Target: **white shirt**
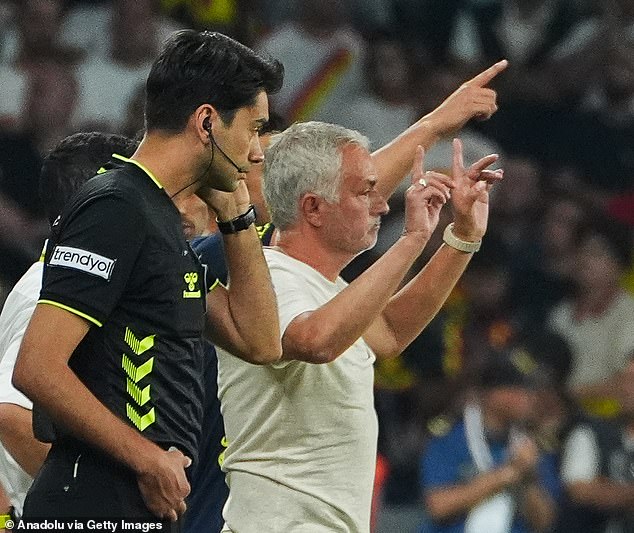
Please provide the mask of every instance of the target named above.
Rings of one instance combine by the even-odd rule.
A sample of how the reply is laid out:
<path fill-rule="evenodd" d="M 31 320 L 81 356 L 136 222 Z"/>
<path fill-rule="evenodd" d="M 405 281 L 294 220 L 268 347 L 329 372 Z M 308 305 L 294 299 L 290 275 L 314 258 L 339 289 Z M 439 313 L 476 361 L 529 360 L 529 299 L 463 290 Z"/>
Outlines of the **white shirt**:
<path fill-rule="evenodd" d="M 37 303 L 40 292 L 42 280 L 43 262 L 37 262 L 28 270 L 18 282 L 8 296 L 0 315 L 0 403 L 11 403 L 32 411 L 32 402 L 12 386 L 11 380 L 17 357 L 23 336 Z M 0 482 L 6 491 L 11 503 L 20 515 L 25 497 L 33 479 L 20 467 L 0 443 Z"/>
<path fill-rule="evenodd" d="M 554 309 L 551 315 L 549 324 L 552 329 L 563 336 L 573 349 L 574 363 L 568 384 L 573 387 L 599 382 L 612 376 L 625 367 L 634 349 L 634 297 L 622 290 L 607 310 L 599 316 L 588 317 L 582 320 L 575 320 L 573 307 L 570 301 L 563 302 Z"/>
<path fill-rule="evenodd" d="M 361 337 L 332 363 L 319 365 L 296 361 L 289 361 L 263 366 L 249 364 L 219 349 L 219 391 L 228 442 L 223 468 L 227 473 L 230 495 L 223 514 L 229 528 L 239 533 L 262 532 L 369 532 L 370 510 L 376 459 L 378 425 L 373 403 L 373 363 L 376 357 Z M 300 314 L 317 309 L 333 298 L 348 285 L 340 277 L 333 283 L 309 266 L 274 250 L 264 249 L 278 302 L 281 332 Z"/>

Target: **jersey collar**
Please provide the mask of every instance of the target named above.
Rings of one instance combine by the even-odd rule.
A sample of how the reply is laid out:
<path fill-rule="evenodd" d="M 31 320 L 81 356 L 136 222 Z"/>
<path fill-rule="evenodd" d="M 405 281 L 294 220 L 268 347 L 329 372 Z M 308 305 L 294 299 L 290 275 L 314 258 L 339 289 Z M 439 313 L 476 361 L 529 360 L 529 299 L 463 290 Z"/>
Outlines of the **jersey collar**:
<path fill-rule="evenodd" d="M 136 160 L 125 157 L 115 153 L 116 154 L 112 154 L 112 157 L 119 160 L 136 165 L 138 167 L 144 171 L 152 180 L 156 184 L 158 188 L 163 189 L 162 185 L 149 169 L 142 164 Z"/>

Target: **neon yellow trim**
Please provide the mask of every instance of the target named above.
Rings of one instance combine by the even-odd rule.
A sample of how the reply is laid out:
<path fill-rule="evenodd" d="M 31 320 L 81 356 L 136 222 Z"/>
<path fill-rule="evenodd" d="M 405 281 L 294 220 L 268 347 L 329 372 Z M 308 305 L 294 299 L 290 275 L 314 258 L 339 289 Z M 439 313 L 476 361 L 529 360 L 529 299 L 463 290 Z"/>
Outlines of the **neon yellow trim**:
<path fill-rule="evenodd" d="M 128 163 L 134 164 L 145 172 L 153 181 L 160 189 L 164 189 L 162 185 L 149 169 L 139 162 L 133 159 L 127 158 L 118 154 L 113 154 L 112 157 Z"/>
<path fill-rule="evenodd" d="M 153 366 L 154 356 L 141 365 L 137 367 L 124 353 L 122 359 L 122 366 L 125 371 L 129 377 L 133 382 L 137 383 L 147 375 L 152 372 Z"/>
<path fill-rule="evenodd" d="M 261 226 L 256 226 L 256 230 L 259 238 L 261 240 L 264 236 L 266 232 L 269 228 L 271 225 L 271 223 L 267 223 Z"/>
<path fill-rule="evenodd" d="M 128 378 L 127 381 L 127 390 L 128 394 L 132 397 L 139 406 L 142 406 L 150 400 L 150 391 L 151 385 L 147 385 L 146 387 L 142 389 Z"/>
<path fill-rule="evenodd" d="M 97 175 L 103 174 L 103 173 L 107 172 L 106 168 L 102 167 L 100 167 L 97 171 Z"/>
<path fill-rule="evenodd" d="M 52 305 L 70 312 L 85 319 L 99 327 L 103 327 L 103 324 L 94 318 L 80 311 L 73 308 L 57 302 L 49 300 L 41 299 L 36 303 L 43 304 Z"/>
<path fill-rule="evenodd" d="M 45 255 L 48 243 L 48 239 L 46 239 L 43 246 L 38 262 L 44 262 L 45 258 Z"/>
<path fill-rule="evenodd" d="M 136 355 L 140 355 L 154 346 L 154 339 L 155 335 L 151 335 L 141 340 L 137 339 L 130 329 L 126 327 L 125 335 L 124 340 L 133 351 Z"/>
<path fill-rule="evenodd" d="M 201 298 L 201 290 L 189 292 L 184 290 L 183 293 L 183 297 L 184 299 L 188 299 Z"/>
<path fill-rule="evenodd" d="M 222 285 L 219 279 L 216 279 L 214 283 L 209 287 L 208 292 L 209 293 L 217 286 L 220 284 L 221 285 Z"/>
<path fill-rule="evenodd" d="M 127 415 L 128 417 L 138 429 L 142 432 L 149 426 L 155 422 L 156 418 L 155 413 L 155 409 L 153 408 L 146 414 L 142 416 L 136 411 L 134 407 L 127 403 L 126 405 Z"/>

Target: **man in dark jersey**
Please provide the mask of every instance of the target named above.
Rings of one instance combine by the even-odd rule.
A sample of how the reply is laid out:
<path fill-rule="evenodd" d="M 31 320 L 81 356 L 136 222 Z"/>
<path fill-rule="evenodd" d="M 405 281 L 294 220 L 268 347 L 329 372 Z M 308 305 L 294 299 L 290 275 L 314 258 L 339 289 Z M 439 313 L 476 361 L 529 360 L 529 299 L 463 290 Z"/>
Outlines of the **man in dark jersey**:
<path fill-rule="evenodd" d="M 174 196 L 197 194 L 217 213 L 232 285 L 208 298 L 208 329 L 215 344 L 231 347 L 238 356 L 261 352 L 255 363 L 278 360 L 281 352 L 275 300 L 242 176 L 263 157 L 258 138 L 259 129 L 268 119 L 267 94 L 279 89 L 282 81 L 281 65 L 218 33 L 178 31 L 167 41 L 152 68 L 146 84 L 146 134 L 132 158 L 117 156 L 104 172 L 90 181 L 75 197 L 53 229 L 46 257 L 42 292 L 20 350 L 13 378 L 14 385 L 47 411 L 55 421 L 57 438 L 25 502 L 24 517 L 77 517 L 162 518 L 175 521 L 183 514 L 189 487 L 185 469 L 197 459 L 203 408 L 203 354 L 201 338 L 206 296 L 203 269 L 185 241 Z"/>

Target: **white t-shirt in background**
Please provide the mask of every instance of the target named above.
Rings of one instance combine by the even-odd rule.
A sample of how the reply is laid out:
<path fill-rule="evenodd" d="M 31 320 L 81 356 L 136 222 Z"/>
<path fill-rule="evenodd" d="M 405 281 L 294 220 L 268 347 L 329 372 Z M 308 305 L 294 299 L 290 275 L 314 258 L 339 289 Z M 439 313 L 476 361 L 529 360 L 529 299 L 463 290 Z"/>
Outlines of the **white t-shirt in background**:
<path fill-rule="evenodd" d="M 42 261 L 33 264 L 18 282 L 8 296 L 0 315 L 0 403 L 9 403 L 17 405 L 25 409 L 32 410 L 32 402 L 12 385 L 11 381 L 17 357 L 23 336 L 36 306 L 41 289 L 43 266 Z M 0 481 L 17 513 L 21 514 L 24 501 L 27 492 L 32 482 L 32 478 L 22 469 L 4 447 L 0 443 Z"/>

